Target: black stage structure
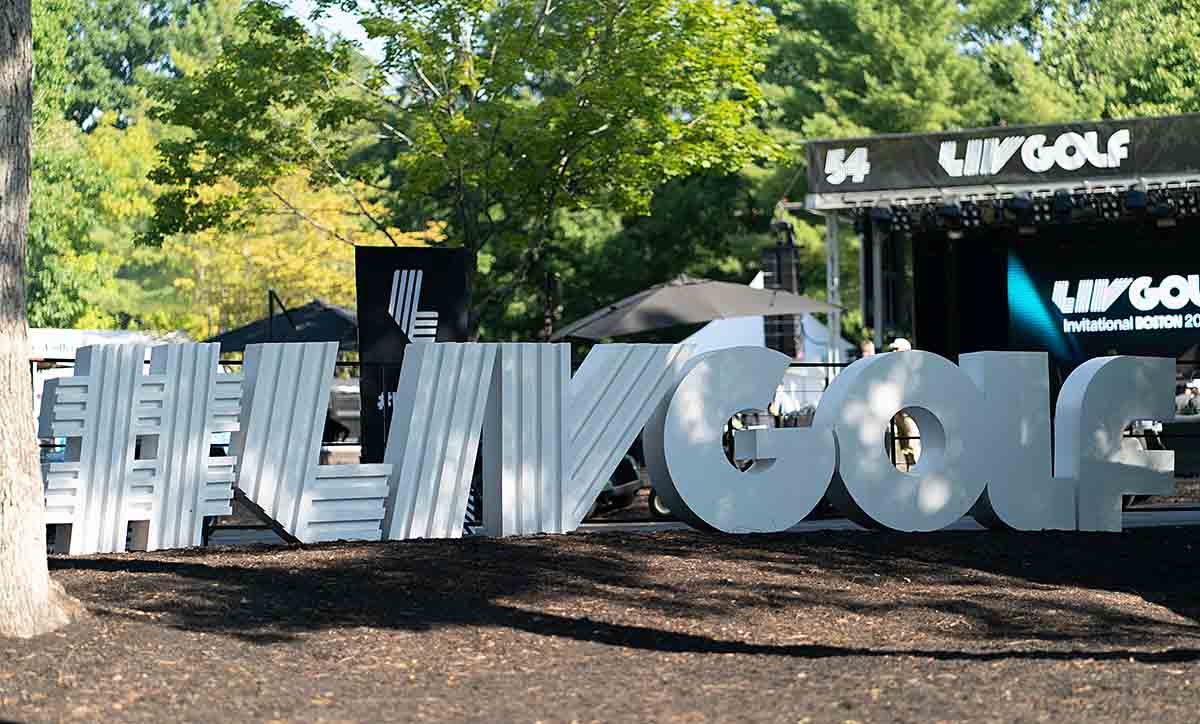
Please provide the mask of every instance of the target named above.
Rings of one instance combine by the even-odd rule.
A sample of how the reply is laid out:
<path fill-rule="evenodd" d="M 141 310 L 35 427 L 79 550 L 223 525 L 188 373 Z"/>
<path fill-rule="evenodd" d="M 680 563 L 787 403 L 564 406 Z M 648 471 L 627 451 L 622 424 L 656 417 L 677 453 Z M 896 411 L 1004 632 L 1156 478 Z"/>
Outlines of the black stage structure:
<path fill-rule="evenodd" d="M 837 219 L 852 219 L 864 239 L 861 269 L 864 315 L 879 347 L 890 337 L 910 336 L 916 346 L 956 360 L 960 353 L 987 350 L 1036 350 L 1050 353 L 1054 389 L 1083 360 L 1112 353 L 1172 356 L 1180 360 L 1181 376 L 1191 377 L 1200 336 L 1200 140 L 1200 114 L 1173 117 L 966 130 L 957 132 L 814 141 L 807 146 L 809 192 L 802 207 L 827 218 L 828 253 L 837 259 Z M 837 302 L 836 280 L 832 281 L 829 301 Z"/>

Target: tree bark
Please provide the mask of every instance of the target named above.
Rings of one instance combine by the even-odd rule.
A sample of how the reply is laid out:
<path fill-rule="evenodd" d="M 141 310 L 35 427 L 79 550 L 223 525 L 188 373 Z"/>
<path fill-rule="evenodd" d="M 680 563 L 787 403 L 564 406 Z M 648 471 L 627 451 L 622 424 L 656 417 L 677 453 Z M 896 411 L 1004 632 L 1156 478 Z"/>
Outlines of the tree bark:
<path fill-rule="evenodd" d="M 543 298 L 543 321 L 541 333 L 542 342 L 550 342 L 554 332 L 557 316 L 557 285 L 555 275 L 550 271 L 544 271 Z"/>
<path fill-rule="evenodd" d="M 32 410 L 32 398 L 24 288 L 24 266 L 30 195 L 32 98 L 31 0 L 8 0 L 0 3 L 0 636 L 31 637 L 68 623 L 75 606 L 49 577 L 45 551 L 44 505 Z"/>

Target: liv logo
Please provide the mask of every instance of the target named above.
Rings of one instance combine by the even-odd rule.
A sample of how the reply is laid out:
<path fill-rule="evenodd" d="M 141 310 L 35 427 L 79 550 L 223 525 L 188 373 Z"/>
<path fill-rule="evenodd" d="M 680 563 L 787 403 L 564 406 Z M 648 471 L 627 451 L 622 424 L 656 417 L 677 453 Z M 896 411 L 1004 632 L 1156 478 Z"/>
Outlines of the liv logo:
<path fill-rule="evenodd" d="M 952 178 L 997 175 L 1003 171 L 1012 158 L 1019 156 L 1023 167 L 1034 173 L 1044 173 L 1056 167 L 1068 171 L 1075 171 L 1088 164 L 1097 169 L 1119 168 L 1123 160 L 1129 158 L 1130 132 L 1127 128 L 1114 131 L 1103 146 L 1096 130 L 1083 133 L 1065 132 L 1052 141 L 1044 134 L 1020 135 L 967 140 L 964 156 L 959 156 L 959 141 L 951 140 L 942 142 L 939 149 L 939 165 Z"/>
<path fill-rule="evenodd" d="M 424 271 L 403 269 L 394 271 L 388 312 L 412 343 L 434 342 L 436 337 L 438 326 L 438 311 L 419 311 L 420 295 Z"/>

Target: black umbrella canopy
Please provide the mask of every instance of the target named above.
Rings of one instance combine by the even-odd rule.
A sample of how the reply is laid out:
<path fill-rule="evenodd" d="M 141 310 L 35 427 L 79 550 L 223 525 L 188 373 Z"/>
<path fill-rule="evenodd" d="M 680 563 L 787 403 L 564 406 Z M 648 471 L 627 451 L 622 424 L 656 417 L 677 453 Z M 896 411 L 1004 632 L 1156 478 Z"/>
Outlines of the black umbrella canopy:
<path fill-rule="evenodd" d="M 735 317 L 789 315 L 829 312 L 836 306 L 784 291 L 756 289 L 745 285 L 690 277 L 683 275 L 669 282 L 653 287 L 611 304 L 561 329 L 552 339 L 558 340 L 567 338 L 596 339 L 626 335 L 679 325 L 694 324 Z"/>
<path fill-rule="evenodd" d="M 265 318 L 215 336 L 206 341 L 220 344 L 223 353 L 244 351 L 248 344 L 272 342 L 338 342 L 340 351 L 358 351 L 357 318 L 353 311 L 315 299 L 308 304 L 274 315 L 273 319 Z"/>

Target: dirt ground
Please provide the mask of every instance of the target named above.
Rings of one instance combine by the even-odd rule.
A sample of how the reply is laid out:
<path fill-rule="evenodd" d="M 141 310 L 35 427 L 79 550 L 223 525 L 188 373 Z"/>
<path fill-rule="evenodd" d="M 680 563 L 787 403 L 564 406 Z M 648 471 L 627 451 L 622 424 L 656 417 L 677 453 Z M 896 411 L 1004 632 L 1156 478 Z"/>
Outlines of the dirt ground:
<path fill-rule="evenodd" d="M 1133 505 L 1132 509 L 1144 509 L 1148 507 L 1169 505 L 1174 506 L 1200 507 L 1200 478 L 1182 479 L 1176 481 L 1177 488 L 1175 494 L 1170 496 L 1151 496 L 1136 501 Z M 648 503 L 649 487 L 640 490 L 633 504 L 620 509 L 600 511 L 590 519 L 599 522 L 642 522 L 652 520 Z M 837 517 L 837 513 L 827 503 L 823 503 L 808 518 L 817 519 Z"/>
<path fill-rule="evenodd" d="M 1200 698 L 1200 529 L 1143 529 L 1118 535 L 949 532 L 921 535 L 849 532 L 737 537 L 678 532 L 232 549 L 52 559 L 53 575 L 86 604 L 90 615 L 67 629 L 30 641 L 0 641 L 0 719 L 24 721 L 281 721 L 675 722 L 1196 721 Z"/>

